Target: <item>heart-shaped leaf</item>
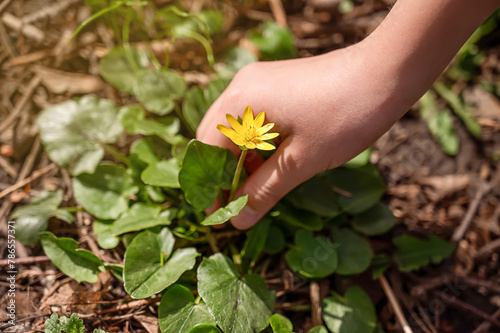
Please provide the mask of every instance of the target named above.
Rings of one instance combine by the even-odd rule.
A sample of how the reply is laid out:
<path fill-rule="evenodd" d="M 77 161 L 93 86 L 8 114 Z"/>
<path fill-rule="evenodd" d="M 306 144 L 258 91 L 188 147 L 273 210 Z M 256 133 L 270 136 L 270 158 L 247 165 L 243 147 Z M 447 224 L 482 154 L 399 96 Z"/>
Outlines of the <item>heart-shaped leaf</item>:
<path fill-rule="evenodd" d="M 122 214 L 112 225 L 112 233 L 114 236 L 130 232 L 137 231 L 161 225 L 169 225 L 177 213 L 177 209 L 173 208 L 166 210 L 162 212 L 160 206 L 148 206 L 142 203 L 133 204 L 130 209 Z"/>
<path fill-rule="evenodd" d="M 180 128 L 180 122 L 178 118 L 172 117 L 165 117 L 158 120 L 147 118 L 144 109 L 137 105 L 129 105 L 121 109 L 119 113 L 119 118 L 121 123 L 126 131 L 131 134 L 156 135 L 168 143 L 173 144 L 179 140 L 176 136 Z"/>
<path fill-rule="evenodd" d="M 312 231 L 306 230 L 299 230 L 295 236 L 295 244 L 296 246 L 287 252 L 286 257 L 287 262 L 291 269 L 309 278 L 322 278 L 333 274 L 337 268 L 338 260 L 336 246 L 323 236 L 314 237 Z"/>
<path fill-rule="evenodd" d="M 149 58 L 146 52 L 132 47 L 128 46 L 126 47 L 115 47 L 102 58 L 100 62 L 100 72 L 104 79 L 120 90 L 132 94 L 134 85 L 141 70 L 147 68 L 149 63 Z"/>
<path fill-rule="evenodd" d="M 191 333 L 222 333 L 216 326 L 210 325 L 200 325 L 196 326 L 188 332 Z"/>
<path fill-rule="evenodd" d="M 37 121 L 42 141 L 46 151 L 51 159 L 62 166 L 71 168 L 71 174 L 76 175 L 86 172 L 92 174 L 104 155 L 102 144 L 112 143 L 116 142 L 123 130 L 118 118 L 118 109 L 113 102 L 90 95 L 78 99 L 70 100 L 53 106 L 41 112 Z"/>
<path fill-rule="evenodd" d="M 119 245 L 120 238 L 114 235 L 113 230 L 113 220 L 96 220 L 93 226 L 93 230 L 97 237 L 97 241 L 100 247 L 104 249 L 112 249 Z"/>
<path fill-rule="evenodd" d="M 270 320 L 271 329 L 272 328 L 274 333 L 292 333 L 293 331 L 293 326 L 291 321 L 286 317 L 280 314 L 273 314 Z"/>
<path fill-rule="evenodd" d="M 329 330 L 333 333 L 371 333 L 375 330 L 376 324 L 376 315 L 374 307 L 368 295 L 359 287 L 353 286 L 347 290 L 344 297 L 328 297 L 324 299 L 322 303 L 323 313 L 323 319 Z"/>
<path fill-rule="evenodd" d="M 199 254 L 195 248 L 184 248 L 176 250 L 169 259 L 167 250 L 172 247 L 172 240 L 171 233 L 167 228 L 163 228 L 160 232 L 156 232 L 149 230 L 144 231 L 135 237 L 125 252 L 124 263 L 124 276 L 125 290 L 134 298 L 146 298 L 161 291 L 177 281 L 184 272 L 193 268 L 195 264 L 196 258 Z"/>
<path fill-rule="evenodd" d="M 308 331 L 308 333 L 328 333 L 328 330 L 323 326 L 317 326 L 313 328 Z"/>
<path fill-rule="evenodd" d="M 72 277 L 79 282 L 84 281 L 91 283 L 97 282 L 99 272 L 104 272 L 105 270 L 103 263 L 95 254 L 86 250 L 78 249 L 78 242 L 70 238 L 58 238 L 53 234 L 49 232 L 41 232 L 39 235 L 44 252 L 48 256 L 58 269 L 59 269 L 68 276 Z"/>
<path fill-rule="evenodd" d="M 274 307 L 274 301 L 275 291 L 267 291 L 265 283 L 260 275 L 252 274 L 247 275 L 243 278 L 239 278 L 234 264 L 227 257 L 220 253 L 218 253 L 203 261 L 198 268 L 198 291 L 200 295 L 206 303 L 211 313 L 215 316 L 217 324 L 221 327 L 224 332 L 252 333 L 261 331 L 267 327 Z"/>
<path fill-rule="evenodd" d="M 364 271 L 369 267 L 373 254 L 369 243 L 363 238 L 351 230 L 343 228 L 345 229 L 334 229 L 332 232 L 333 239 L 337 245 L 338 258 L 339 260 L 336 273 L 343 275 L 351 275 L 360 273 Z"/>
<path fill-rule="evenodd" d="M 176 159 L 171 159 L 150 164 L 141 174 L 141 180 L 146 184 L 163 187 L 176 188 L 180 187 L 178 178 L 179 174 L 180 168 Z"/>
<path fill-rule="evenodd" d="M 270 226 L 270 220 L 266 218 L 259 221 L 256 225 L 252 227 L 242 249 L 241 254 L 243 258 L 248 258 L 252 261 L 256 260 L 264 249 L 266 244 L 267 239 Z"/>
<path fill-rule="evenodd" d="M 128 209 L 129 196 L 138 191 L 138 187 L 134 183 L 132 177 L 127 174 L 126 169 L 121 166 L 107 162 L 99 165 L 93 174 L 84 173 L 79 175 L 73 179 L 73 186 L 76 200 L 90 213 L 101 219 L 116 219 L 122 213 Z"/>
<path fill-rule="evenodd" d="M 57 209 L 62 201 L 63 194 L 61 190 L 58 190 L 53 192 L 41 192 L 40 195 L 32 199 L 28 205 L 19 207 L 15 209 L 10 218 L 16 219 L 16 239 L 25 245 L 31 245 L 36 244 L 39 240 L 38 233 L 47 229 L 47 222 L 50 217 L 55 216 L 67 222 L 73 222 L 74 220 L 73 216 L 66 211 Z"/>
<path fill-rule="evenodd" d="M 149 69 L 144 69 L 138 74 L 137 81 L 134 82 L 134 93 L 137 98 L 147 110 L 159 115 L 165 115 L 171 112 L 174 107 L 174 100 L 183 97 L 187 89 L 187 86 L 183 78 L 175 72 L 171 70 L 162 71 Z"/>
<path fill-rule="evenodd" d="M 210 208 L 214 203 L 220 189 L 230 189 L 237 163 L 237 159 L 230 150 L 205 144 L 197 140 L 192 140 L 188 145 L 179 174 L 179 182 L 185 194 L 187 201 L 193 205 L 196 209 L 201 210 Z"/>
<path fill-rule="evenodd" d="M 384 204 L 379 202 L 367 210 L 360 214 L 355 216 L 352 220 L 352 226 L 358 231 L 366 235 L 371 236 L 380 235 L 385 233 L 391 229 L 396 223 L 396 219 L 391 210 Z"/>
<path fill-rule="evenodd" d="M 299 227 L 304 229 L 316 231 L 323 229 L 323 222 L 320 217 L 316 214 L 309 211 L 297 208 L 289 204 L 279 203 L 276 207 L 279 212 L 277 219 L 293 226 Z"/>
<path fill-rule="evenodd" d="M 400 270 L 406 272 L 417 269 L 421 267 L 429 264 L 429 262 L 436 264 L 451 255 L 455 249 L 453 245 L 434 235 L 430 235 L 429 240 L 423 240 L 405 234 L 392 240 L 397 249 L 395 256 L 395 260 L 398 265 Z"/>
<path fill-rule="evenodd" d="M 195 305 L 195 298 L 190 290 L 183 286 L 177 284 L 170 287 L 165 293 L 162 298 L 159 309 L 159 322 L 160 328 L 163 333 L 188 333 L 196 326 L 205 324 L 212 325 L 216 324 L 215 319 L 203 302 Z"/>
<path fill-rule="evenodd" d="M 191 88 L 186 94 L 183 104 L 183 116 L 194 132 L 196 130 L 206 112 L 210 106 L 228 85 L 229 81 L 225 79 L 217 79 L 210 82 L 203 90 L 198 87 Z"/>
<path fill-rule="evenodd" d="M 213 213 L 206 218 L 205 220 L 200 223 L 203 225 L 218 225 L 226 222 L 232 218 L 237 216 L 244 207 L 248 201 L 248 195 L 243 195 L 232 201 L 225 206 L 218 209 Z"/>
<path fill-rule="evenodd" d="M 265 245 L 264 249 L 266 253 L 271 254 L 275 254 L 279 253 L 284 249 L 285 245 L 285 237 L 282 230 L 274 225 L 270 225 L 269 228 L 265 243 Z"/>
<path fill-rule="evenodd" d="M 343 168 L 338 168 L 329 173 L 329 183 L 347 194 L 340 196 L 338 201 L 342 208 L 351 214 L 355 215 L 367 210 L 379 201 L 382 195 L 385 191 L 385 186 L 375 166 L 370 164 L 355 169 Z"/>
<path fill-rule="evenodd" d="M 311 179 L 300 185 L 287 195 L 286 199 L 294 204 L 295 207 L 307 210 L 322 216 L 333 217 L 339 214 L 341 210 L 341 208 L 338 202 L 340 195 L 333 190 L 333 186 L 329 181 L 328 176 L 329 172 L 325 172 L 317 175 Z"/>
<path fill-rule="evenodd" d="M 263 60 L 278 60 L 294 58 L 299 54 L 294 44 L 294 36 L 288 28 L 279 25 L 273 21 L 266 21 L 259 26 L 259 29 L 254 29 L 249 32 L 248 39 L 259 48 Z"/>

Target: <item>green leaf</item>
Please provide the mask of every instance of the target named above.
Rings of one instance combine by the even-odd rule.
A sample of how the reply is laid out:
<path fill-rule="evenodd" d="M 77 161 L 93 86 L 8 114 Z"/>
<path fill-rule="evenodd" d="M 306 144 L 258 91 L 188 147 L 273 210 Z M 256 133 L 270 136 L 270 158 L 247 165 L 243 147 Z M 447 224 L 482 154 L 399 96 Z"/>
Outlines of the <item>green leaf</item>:
<path fill-rule="evenodd" d="M 120 109 L 119 116 L 120 123 L 121 123 L 126 131 L 131 134 L 156 135 L 168 143 L 173 144 L 179 140 L 176 136 L 180 129 L 180 120 L 175 117 L 164 117 L 160 119 L 156 119 L 146 118 L 145 110 L 141 107 L 137 105 L 129 105 Z"/>
<path fill-rule="evenodd" d="M 83 320 L 79 318 L 78 314 L 73 313 L 69 319 L 66 325 L 65 332 L 68 333 L 83 333 L 85 332 L 85 328 Z"/>
<path fill-rule="evenodd" d="M 179 175 L 179 182 L 185 194 L 186 200 L 199 210 L 209 209 L 213 204 L 221 188 L 227 190 L 231 188 L 231 184 L 237 164 L 237 159 L 230 150 L 205 144 L 197 140 L 191 140 L 187 148 Z"/>
<path fill-rule="evenodd" d="M 239 278 L 234 264 L 227 257 L 220 253 L 218 253 L 203 261 L 198 268 L 198 291 L 200 295 L 206 303 L 211 313 L 215 316 L 217 324 L 221 327 L 224 332 L 252 333 L 259 332 L 267 327 L 274 307 L 274 301 L 275 291 L 267 291 L 265 283 L 260 275 L 252 274 L 247 275 L 243 278 Z"/>
<path fill-rule="evenodd" d="M 285 237 L 281 229 L 273 225 L 270 225 L 269 228 L 265 243 L 265 247 L 264 249 L 266 253 L 271 254 L 275 254 L 279 253 L 284 249 L 285 245 Z"/>
<path fill-rule="evenodd" d="M 51 192 L 45 191 L 40 193 L 37 197 L 33 198 L 28 205 L 19 207 L 15 209 L 10 218 L 16 219 L 16 239 L 25 245 L 35 245 L 39 240 L 38 233 L 46 230 L 48 220 L 51 216 L 55 216 L 67 222 L 73 222 L 73 216 L 67 212 L 58 210 L 58 206 L 61 204 L 63 195 L 61 190 Z"/>
<path fill-rule="evenodd" d="M 258 57 L 253 53 L 241 47 L 237 46 L 231 48 L 224 53 L 222 61 L 222 67 L 215 68 L 220 76 L 232 78 L 239 70 L 250 63 L 258 61 Z"/>
<path fill-rule="evenodd" d="M 323 313 L 323 319 L 329 330 L 333 333 L 370 333 L 375 330 L 376 322 L 376 314 L 371 300 L 367 294 L 359 287 L 353 286 L 346 291 L 344 298 L 336 297 L 328 297 L 324 299 L 322 303 Z"/>
<path fill-rule="evenodd" d="M 371 207 L 378 202 L 385 191 L 385 185 L 378 172 L 375 166 L 371 165 L 368 165 L 354 169 L 344 168 L 338 168 L 329 173 L 329 178 L 330 184 L 343 191 L 348 193 L 348 196 L 340 196 L 338 201 L 344 210 L 353 215 L 359 214 Z"/>
<path fill-rule="evenodd" d="M 422 240 L 405 234 L 392 240 L 397 249 L 394 259 L 398 265 L 400 270 L 406 272 L 418 269 L 429 264 L 431 262 L 435 264 L 450 256 L 454 251 L 454 246 L 442 239 L 434 235 L 430 235 L 429 240 Z"/>
<path fill-rule="evenodd" d="M 72 277 L 79 282 L 84 281 L 91 283 L 97 282 L 98 278 L 98 273 L 105 270 L 102 261 L 95 255 L 89 251 L 77 248 L 78 244 L 74 239 L 68 238 L 58 238 L 53 234 L 49 232 L 41 232 L 39 235 L 45 253 L 55 265 L 59 269 L 68 276 Z"/>
<path fill-rule="evenodd" d="M 58 313 L 53 313 L 50 317 L 50 318 L 45 321 L 45 333 L 61 333 L 61 332 L 65 327 L 64 323 L 62 323 L 57 314 Z"/>
<path fill-rule="evenodd" d="M 216 326 L 210 325 L 200 325 L 196 326 L 188 332 L 191 333 L 222 333 Z"/>
<path fill-rule="evenodd" d="M 222 32 L 224 23 L 224 16 L 221 12 L 214 10 L 203 10 L 195 14 L 197 17 L 207 28 L 203 30 L 209 35 L 215 34 L 221 32 Z"/>
<path fill-rule="evenodd" d="M 385 332 L 381 324 L 379 323 L 378 322 L 375 330 L 374 333 L 385 333 Z"/>
<path fill-rule="evenodd" d="M 396 219 L 391 210 L 384 204 L 379 202 L 362 213 L 354 217 L 351 223 L 354 228 L 358 231 L 366 235 L 371 236 L 380 235 L 385 233 L 394 227 L 396 223 Z"/>
<path fill-rule="evenodd" d="M 277 314 L 272 315 L 270 320 L 270 324 L 272 328 L 274 333 L 293 333 L 293 326 L 291 321 L 286 317 L 280 314 L 275 313 Z"/>
<path fill-rule="evenodd" d="M 104 150 L 100 144 L 115 143 L 124 129 L 118 121 L 118 109 L 113 102 L 90 95 L 87 95 L 79 99 L 70 100 L 53 106 L 41 112 L 37 121 L 40 132 L 41 139 L 50 158 L 55 162 L 64 167 L 69 167 L 74 176 L 84 172 L 93 173 L 96 167 L 104 155 Z"/>
<path fill-rule="evenodd" d="M 109 333 L 101 329 L 95 329 L 94 328 L 93 333 Z"/>
<path fill-rule="evenodd" d="M 76 200 L 90 213 L 101 219 L 115 219 L 122 213 L 128 209 L 129 196 L 138 191 L 138 187 L 134 183 L 132 177 L 127 174 L 126 169 L 118 165 L 107 162 L 99 165 L 93 174 L 84 173 L 79 175 L 73 179 L 73 187 Z"/>
<path fill-rule="evenodd" d="M 195 131 L 209 107 L 224 90 L 227 86 L 229 82 L 228 80 L 220 78 L 210 82 L 203 91 L 198 87 L 191 88 L 186 94 L 183 104 L 183 115 L 192 130 Z"/>
<path fill-rule="evenodd" d="M 175 284 L 168 289 L 163 296 L 159 308 L 159 322 L 160 328 L 163 333 L 189 333 L 195 326 L 204 324 L 215 325 L 215 319 L 204 303 L 195 304 L 195 299 L 191 291 L 185 287 L 177 284 Z"/>
<path fill-rule="evenodd" d="M 279 216 L 278 214 L 277 219 L 291 225 L 305 229 L 310 230 L 317 231 L 323 229 L 323 223 L 321 219 L 318 215 L 306 210 L 296 208 L 291 205 L 286 205 L 282 203 L 275 206 L 279 211 Z"/>
<path fill-rule="evenodd" d="M 150 164 L 141 174 L 141 180 L 146 184 L 163 187 L 176 188 L 180 188 L 178 177 L 180 169 L 176 159 L 171 159 Z"/>
<path fill-rule="evenodd" d="M 319 174 L 297 187 L 286 196 L 286 199 L 294 204 L 298 208 L 310 211 L 322 216 L 331 217 L 338 215 L 341 210 L 341 208 L 338 202 L 340 195 L 332 190 L 333 187 L 328 176 L 331 171 Z"/>
<path fill-rule="evenodd" d="M 130 209 L 122 214 L 112 225 L 112 234 L 116 236 L 122 234 L 146 229 L 161 225 L 170 225 L 172 221 L 175 217 L 178 209 L 172 208 L 162 212 L 160 206 L 151 206 L 141 203 L 135 203 Z"/>
<path fill-rule="evenodd" d="M 479 137 L 481 134 L 481 127 L 477 121 L 472 114 L 472 107 L 466 105 L 461 101 L 460 97 L 455 94 L 452 90 L 447 88 L 442 82 L 438 81 L 434 83 L 433 87 L 440 96 L 448 102 L 457 116 L 460 117 L 466 127 L 470 133 L 476 137 Z"/>
<path fill-rule="evenodd" d="M 107 81 L 120 90 L 132 94 L 134 85 L 137 80 L 138 74 L 141 70 L 147 68 L 149 63 L 149 59 L 147 53 L 141 50 L 128 46 L 126 47 L 115 47 L 102 58 L 100 62 L 100 73 L 104 78 Z"/>
<path fill-rule="evenodd" d="M 105 263 L 105 268 L 110 270 L 113 275 L 119 280 L 123 282 L 123 264 L 115 264 Z"/>
<path fill-rule="evenodd" d="M 438 109 L 436 105 L 436 95 L 429 90 L 420 100 L 420 115 L 426 122 L 430 132 L 434 138 L 441 146 L 444 152 L 449 155 L 454 156 L 458 153 L 460 146 L 459 138 L 455 130 L 453 122 L 453 118 L 449 110 L 445 109 Z"/>
<path fill-rule="evenodd" d="M 349 229 L 343 228 L 345 229 L 334 229 L 332 232 L 333 239 L 338 246 L 337 249 L 338 257 L 339 261 L 337 269 L 337 273 L 341 275 L 352 275 L 360 273 L 366 270 L 369 266 L 373 255 L 372 250 L 369 244 L 365 239 Z"/>
<path fill-rule="evenodd" d="M 171 70 L 162 71 L 149 69 L 145 69 L 138 73 L 137 81 L 134 82 L 134 92 L 136 97 L 147 110 L 159 115 L 165 115 L 171 112 L 174 107 L 174 100 L 178 99 L 184 96 L 187 86 L 183 78 L 175 72 Z"/>
<path fill-rule="evenodd" d="M 176 250 L 168 260 L 164 253 L 169 254 L 167 251 L 172 246 L 171 233 L 167 228 L 163 228 L 160 233 L 147 230 L 141 233 L 135 237 L 125 252 L 124 263 L 124 274 L 125 290 L 134 298 L 146 298 L 161 291 L 177 281 L 184 272 L 193 268 L 195 264 L 196 257 L 199 256 L 195 248 L 184 248 Z"/>
<path fill-rule="evenodd" d="M 138 160 L 146 164 L 147 165 L 158 162 L 159 160 L 154 151 L 151 140 L 148 138 L 142 138 L 133 142 L 130 147 L 130 157 L 132 160 L 132 156 L 136 156 Z M 148 133 L 144 135 L 149 135 Z"/>
<path fill-rule="evenodd" d="M 308 333 L 328 333 L 328 330 L 323 326 L 317 326 L 313 328 L 308 331 Z"/>
<path fill-rule="evenodd" d="M 266 245 L 266 241 L 268 237 L 268 233 L 270 225 L 270 220 L 265 218 L 264 218 L 251 228 L 248 236 L 244 243 L 243 248 L 240 255 L 244 258 L 248 258 L 252 261 L 256 261 Z"/>
<path fill-rule="evenodd" d="M 314 237 L 312 231 L 306 230 L 299 230 L 295 235 L 295 247 L 290 250 L 286 253 L 286 260 L 291 269 L 309 278 L 322 278 L 333 274 L 337 268 L 338 260 L 336 246 L 323 236 Z"/>
<path fill-rule="evenodd" d="M 370 264 L 372 271 L 372 277 L 374 280 L 379 278 L 384 272 L 387 269 L 391 266 L 391 259 L 389 256 L 381 254 L 377 254 L 372 258 L 371 265 Z"/>
<path fill-rule="evenodd" d="M 113 232 L 113 220 L 96 220 L 94 223 L 93 230 L 97 237 L 97 241 L 99 246 L 104 249 L 112 249 L 116 247 L 120 243 L 120 238 L 115 236 Z"/>
<path fill-rule="evenodd" d="M 345 167 L 352 168 L 356 168 L 367 165 L 369 163 L 372 150 L 372 148 L 370 147 L 359 154 L 347 162 L 342 165 Z"/>
<path fill-rule="evenodd" d="M 203 225 L 218 225 L 226 222 L 232 218 L 237 216 L 242 209 L 243 209 L 246 204 L 248 200 L 248 195 L 243 195 L 229 203 L 224 207 L 219 208 L 215 212 L 208 216 L 205 220 L 200 223 Z"/>
<path fill-rule="evenodd" d="M 272 21 L 268 21 L 261 24 L 258 29 L 249 30 L 249 40 L 257 46 L 262 56 L 262 60 L 277 60 L 288 59 L 297 57 L 298 53 L 294 43 L 294 38 L 292 33 L 287 27 L 283 27 Z"/>

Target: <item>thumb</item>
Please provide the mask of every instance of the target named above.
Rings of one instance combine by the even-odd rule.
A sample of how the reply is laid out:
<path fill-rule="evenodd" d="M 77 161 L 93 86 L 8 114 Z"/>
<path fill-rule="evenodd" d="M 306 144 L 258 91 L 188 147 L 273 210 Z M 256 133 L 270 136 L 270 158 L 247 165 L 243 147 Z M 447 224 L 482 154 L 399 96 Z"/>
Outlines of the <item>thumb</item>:
<path fill-rule="evenodd" d="M 248 200 L 247 204 L 241 211 L 238 216 L 232 219 L 231 222 L 236 229 L 248 229 L 258 222 L 276 203 L 290 191 L 308 178 L 304 173 L 304 169 L 300 167 L 297 156 L 294 152 L 293 145 L 287 144 L 286 139 L 272 156 L 256 169 L 237 192 L 237 196 L 248 194 Z"/>

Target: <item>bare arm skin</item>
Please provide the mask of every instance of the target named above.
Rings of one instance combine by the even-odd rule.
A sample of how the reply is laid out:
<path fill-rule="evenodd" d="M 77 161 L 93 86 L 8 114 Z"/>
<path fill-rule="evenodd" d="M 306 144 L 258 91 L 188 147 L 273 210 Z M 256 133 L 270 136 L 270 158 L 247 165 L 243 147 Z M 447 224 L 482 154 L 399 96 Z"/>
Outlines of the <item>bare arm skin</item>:
<path fill-rule="evenodd" d="M 226 90 L 209 109 L 198 129 L 197 136 L 203 142 L 228 148 L 237 153 L 239 149 L 216 129 L 216 124 L 226 124 L 225 113 L 241 117 L 246 106 L 250 105 L 256 113 L 266 111 L 266 121 L 276 123 L 275 130 L 280 133 L 281 144 L 267 161 L 263 162 L 254 154 L 249 154 L 248 170 L 252 173 L 237 194 L 249 194 L 249 202 L 240 215 L 231 221 L 236 228 L 243 229 L 251 227 L 285 195 L 295 187 L 318 173 L 341 165 L 368 147 L 397 121 L 426 91 L 443 71 L 466 40 L 484 20 L 500 6 L 500 0 L 399 0 L 379 27 L 363 41 L 350 47 L 312 58 L 253 63 L 240 70 Z"/>

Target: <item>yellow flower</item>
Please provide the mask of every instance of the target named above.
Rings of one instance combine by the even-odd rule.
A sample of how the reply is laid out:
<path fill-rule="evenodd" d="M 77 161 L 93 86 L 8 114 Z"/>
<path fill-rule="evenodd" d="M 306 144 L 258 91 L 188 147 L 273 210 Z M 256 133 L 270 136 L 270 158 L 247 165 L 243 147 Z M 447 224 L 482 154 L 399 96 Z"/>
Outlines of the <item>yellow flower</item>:
<path fill-rule="evenodd" d="M 230 114 L 226 114 L 227 120 L 233 129 L 223 125 L 216 125 L 219 131 L 230 139 L 242 149 L 250 149 L 273 150 L 276 148 L 271 144 L 264 141 L 278 137 L 279 133 L 266 133 L 273 128 L 274 123 L 269 123 L 263 126 L 265 118 L 265 112 L 260 112 L 254 120 L 252 108 L 250 106 L 246 106 L 241 124 Z"/>

